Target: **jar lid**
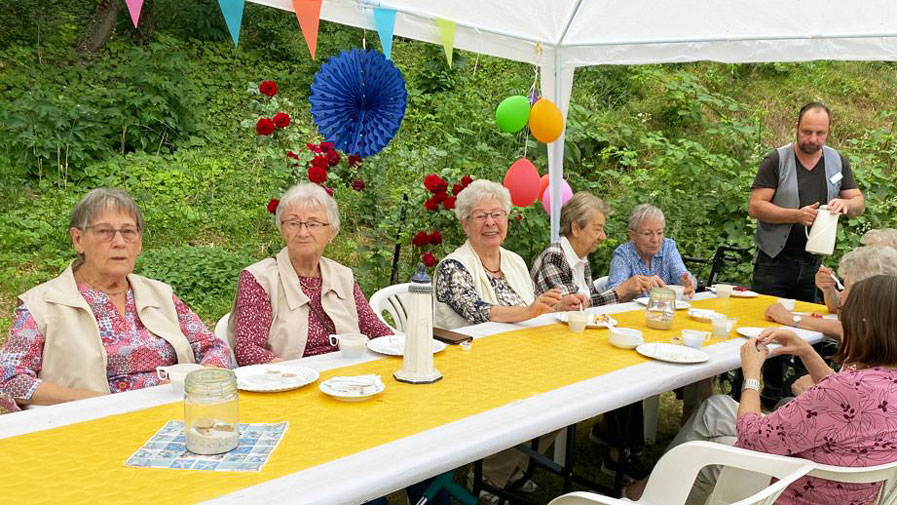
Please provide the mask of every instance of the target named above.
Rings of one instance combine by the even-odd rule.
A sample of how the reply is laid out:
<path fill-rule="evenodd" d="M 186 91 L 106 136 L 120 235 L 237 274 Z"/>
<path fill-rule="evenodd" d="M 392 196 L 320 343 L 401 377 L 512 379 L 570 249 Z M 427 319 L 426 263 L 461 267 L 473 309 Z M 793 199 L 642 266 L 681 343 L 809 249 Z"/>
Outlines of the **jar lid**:
<path fill-rule="evenodd" d="M 655 299 L 659 299 L 663 300 L 668 298 L 675 301 L 676 296 L 676 292 L 669 288 L 662 288 L 656 287 L 651 289 L 650 293 L 650 297 Z"/>
<path fill-rule="evenodd" d="M 185 393 L 205 395 L 228 395 L 236 392 L 236 375 L 232 370 L 220 368 L 205 368 L 205 369 L 193 371 L 187 374 L 185 381 Z"/>

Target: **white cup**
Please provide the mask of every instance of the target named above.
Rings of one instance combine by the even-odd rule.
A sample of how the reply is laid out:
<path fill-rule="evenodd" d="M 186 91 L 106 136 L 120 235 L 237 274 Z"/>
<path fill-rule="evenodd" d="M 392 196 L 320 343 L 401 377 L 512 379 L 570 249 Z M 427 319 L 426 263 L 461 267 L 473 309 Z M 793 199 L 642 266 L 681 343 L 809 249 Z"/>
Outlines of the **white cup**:
<path fill-rule="evenodd" d="M 693 348 L 701 348 L 706 341 L 710 338 L 710 332 L 690 329 L 683 329 L 681 332 L 681 336 L 675 336 L 670 339 L 675 343 Z"/>
<path fill-rule="evenodd" d="M 712 337 L 717 338 L 727 338 L 730 334 L 737 320 L 734 318 L 715 318 L 711 320 L 712 330 Z"/>
<path fill-rule="evenodd" d="M 362 355 L 367 341 L 367 336 L 359 333 L 345 333 L 341 334 L 334 334 L 329 336 L 329 341 L 332 346 L 338 346 L 343 358 L 357 358 Z"/>
<path fill-rule="evenodd" d="M 796 299 L 778 298 L 777 302 L 783 306 L 787 311 L 792 312 L 794 311 Z"/>
<path fill-rule="evenodd" d="M 609 342 L 616 347 L 631 349 L 641 345 L 644 341 L 641 331 L 635 329 L 615 327 L 610 327 L 610 337 Z"/>
<path fill-rule="evenodd" d="M 584 311 L 568 311 L 567 316 L 568 327 L 572 332 L 579 333 L 584 332 L 589 319 L 589 314 Z"/>
<path fill-rule="evenodd" d="M 156 367 L 156 371 L 157 377 L 161 380 L 169 380 L 174 391 L 178 394 L 184 394 L 184 385 L 187 373 L 205 368 L 204 366 L 197 364 L 187 364 L 179 364 L 168 366 L 162 366 Z"/>
<path fill-rule="evenodd" d="M 733 289 L 733 285 L 721 284 L 716 284 L 715 288 L 718 299 L 727 299 L 731 296 Z"/>
<path fill-rule="evenodd" d="M 683 301 L 685 300 L 685 296 L 684 291 L 685 290 L 684 286 L 676 285 L 667 285 L 667 289 L 668 288 L 672 290 L 676 293 L 676 300 Z"/>

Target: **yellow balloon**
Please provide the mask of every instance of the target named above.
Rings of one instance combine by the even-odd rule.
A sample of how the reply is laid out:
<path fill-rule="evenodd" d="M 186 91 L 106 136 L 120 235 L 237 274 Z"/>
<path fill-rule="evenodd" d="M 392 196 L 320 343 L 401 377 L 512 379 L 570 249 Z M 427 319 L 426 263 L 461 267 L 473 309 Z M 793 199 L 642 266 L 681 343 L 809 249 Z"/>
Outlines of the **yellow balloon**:
<path fill-rule="evenodd" d="M 529 119 L 529 128 L 534 137 L 539 141 L 545 143 L 550 143 L 555 141 L 559 137 L 563 130 L 563 117 L 560 111 L 552 101 L 541 97 L 532 107 Z"/>

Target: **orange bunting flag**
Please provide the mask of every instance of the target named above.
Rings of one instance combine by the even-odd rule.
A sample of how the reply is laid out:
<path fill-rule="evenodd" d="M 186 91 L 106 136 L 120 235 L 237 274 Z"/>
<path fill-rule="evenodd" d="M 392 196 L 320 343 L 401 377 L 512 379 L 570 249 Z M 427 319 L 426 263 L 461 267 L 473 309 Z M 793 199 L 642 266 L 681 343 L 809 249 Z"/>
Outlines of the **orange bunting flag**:
<path fill-rule="evenodd" d="M 440 31 L 440 35 L 442 43 L 443 44 L 447 60 L 450 69 L 452 66 L 454 42 L 456 29 L 456 23 L 453 21 L 441 18 L 437 18 L 436 23 Z"/>
<path fill-rule="evenodd" d="M 322 0 L 292 0 L 292 4 L 298 21 L 312 58 L 316 60 L 316 51 Z"/>

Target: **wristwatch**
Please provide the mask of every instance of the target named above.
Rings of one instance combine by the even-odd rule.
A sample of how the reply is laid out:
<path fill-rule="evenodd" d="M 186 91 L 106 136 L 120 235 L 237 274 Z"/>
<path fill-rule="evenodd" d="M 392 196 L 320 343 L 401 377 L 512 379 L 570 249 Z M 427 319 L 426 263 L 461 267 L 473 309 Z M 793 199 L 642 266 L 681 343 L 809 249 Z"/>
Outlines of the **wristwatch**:
<path fill-rule="evenodd" d="M 756 379 L 749 378 L 745 378 L 742 385 L 742 391 L 749 389 L 753 390 L 760 394 L 761 388 L 760 381 Z"/>
<path fill-rule="evenodd" d="M 804 316 L 798 315 L 794 315 L 792 318 L 792 326 L 794 327 L 798 327 L 799 324 L 803 317 Z"/>

